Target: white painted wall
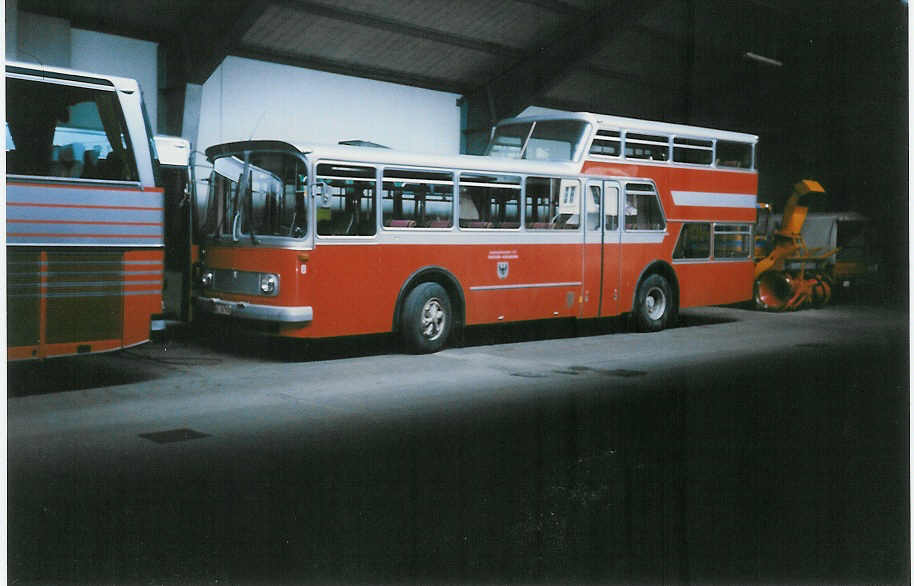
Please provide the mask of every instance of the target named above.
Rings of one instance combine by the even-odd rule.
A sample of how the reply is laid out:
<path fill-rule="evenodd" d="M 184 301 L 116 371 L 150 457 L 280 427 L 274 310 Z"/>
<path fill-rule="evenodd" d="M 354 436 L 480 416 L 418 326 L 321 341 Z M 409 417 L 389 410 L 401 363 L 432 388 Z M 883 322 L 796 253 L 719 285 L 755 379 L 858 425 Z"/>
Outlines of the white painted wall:
<path fill-rule="evenodd" d="M 19 11 L 15 23 L 17 31 L 16 38 L 16 57 L 18 61 L 30 62 L 59 67 L 71 67 L 70 60 L 70 35 L 71 31 L 69 21 L 63 19 Z"/>
<path fill-rule="evenodd" d="M 26 62 L 64 67 L 94 73 L 112 75 L 137 79 L 141 86 L 152 126 L 156 129 L 158 83 L 157 72 L 158 47 L 157 43 L 114 35 L 72 28 L 67 20 L 14 10 L 7 4 L 6 27 L 8 58 Z M 9 56 L 12 42 L 16 48 Z"/>
<path fill-rule="evenodd" d="M 439 154 L 455 154 L 459 152 L 460 118 L 456 104 L 457 94 L 429 90 L 229 56 L 203 86 L 200 125 L 196 145 L 198 151 L 216 143 L 255 138 L 284 140 L 295 143 L 316 143 L 333 144 L 345 139 L 362 139 L 386 145 L 399 150 Z"/>
<path fill-rule="evenodd" d="M 70 33 L 71 47 L 70 68 L 103 74 L 134 78 L 140 83 L 153 130 L 157 127 L 157 100 L 158 96 L 157 73 L 158 45 L 153 42 L 74 28 Z"/>
<path fill-rule="evenodd" d="M 18 44 L 18 0 L 6 0 L 5 5 L 5 59 L 12 61 L 18 60 L 17 54 Z"/>

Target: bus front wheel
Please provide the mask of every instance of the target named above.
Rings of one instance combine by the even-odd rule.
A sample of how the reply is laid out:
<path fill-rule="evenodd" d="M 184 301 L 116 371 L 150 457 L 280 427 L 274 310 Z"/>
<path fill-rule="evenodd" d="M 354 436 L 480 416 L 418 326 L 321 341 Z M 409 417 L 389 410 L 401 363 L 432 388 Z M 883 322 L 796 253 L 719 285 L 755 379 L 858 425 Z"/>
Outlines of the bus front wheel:
<path fill-rule="evenodd" d="M 669 283 L 664 277 L 658 274 L 650 274 L 642 281 L 637 291 L 633 315 L 634 327 L 641 332 L 653 332 L 662 330 L 672 323 L 676 310 L 675 303 Z"/>
<path fill-rule="evenodd" d="M 451 326 L 452 314 L 450 299 L 442 286 L 432 282 L 426 282 L 417 286 L 407 295 L 403 307 L 401 321 L 401 335 L 408 351 L 416 354 L 436 352 L 441 349 L 447 341 Z"/>

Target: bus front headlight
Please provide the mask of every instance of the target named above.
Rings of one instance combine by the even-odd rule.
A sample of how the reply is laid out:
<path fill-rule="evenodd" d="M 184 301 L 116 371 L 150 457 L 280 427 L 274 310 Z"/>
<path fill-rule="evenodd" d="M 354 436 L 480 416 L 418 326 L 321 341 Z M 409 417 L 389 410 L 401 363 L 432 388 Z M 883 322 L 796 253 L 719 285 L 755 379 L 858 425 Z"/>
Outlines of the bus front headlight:
<path fill-rule="evenodd" d="M 202 272 L 200 279 L 201 284 L 204 288 L 208 288 L 213 285 L 214 277 L 214 272 L 207 270 Z"/>
<path fill-rule="evenodd" d="M 262 274 L 260 277 L 260 289 L 263 295 L 271 295 L 275 293 L 277 289 L 278 277 L 273 274 Z"/>

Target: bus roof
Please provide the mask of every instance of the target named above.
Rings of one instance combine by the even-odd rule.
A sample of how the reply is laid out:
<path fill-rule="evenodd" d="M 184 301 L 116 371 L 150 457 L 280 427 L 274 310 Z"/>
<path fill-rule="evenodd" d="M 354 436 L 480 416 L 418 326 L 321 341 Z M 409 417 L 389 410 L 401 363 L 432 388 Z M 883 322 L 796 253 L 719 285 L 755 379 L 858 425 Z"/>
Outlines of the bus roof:
<path fill-rule="evenodd" d="M 552 162 L 512 159 L 475 155 L 438 155 L 347 145 L 293 144 L 279 141 L 251 140 L 210 146 L 206 151 L 207 157 L 211 159 L 220 155 L 240 152 L 247 149 L 287 150 L 308 155 L 313 159 L 324 159 L 357 163 L 358 162 L 409 167 L 451 168 L 515 174 L 575 175 L 580 173 L 581 163 L 572 161 Z"/>
<path fill-rule="evenodd" d="M 19 74 L 45 78 L 51 80 L 67 81 L 80 84 L 88 84 L 112 87 L 118 90 L 129 92 L 139 91 L 139 84 L 135 79 L 108 75 L 37 64 L 11 61 L 6 61 L 5 70 L 7 74 Z"/>
<path fill-rule="evenodd" d="M 758 142 L 758 135 L 679 124 L 599 114 L 587 112 L 569 112 L 565 113 L 545 114 L 511 118 L 500 121 L 498 125 L 536 120 L 568 120 L 573 119 L 582 120 L 592 123 L 596 129 L 629 130 L 635 130 L 645 132 L 657 132 L 677 136 L 703 138 L 713 138 L 754 144 Z"/>

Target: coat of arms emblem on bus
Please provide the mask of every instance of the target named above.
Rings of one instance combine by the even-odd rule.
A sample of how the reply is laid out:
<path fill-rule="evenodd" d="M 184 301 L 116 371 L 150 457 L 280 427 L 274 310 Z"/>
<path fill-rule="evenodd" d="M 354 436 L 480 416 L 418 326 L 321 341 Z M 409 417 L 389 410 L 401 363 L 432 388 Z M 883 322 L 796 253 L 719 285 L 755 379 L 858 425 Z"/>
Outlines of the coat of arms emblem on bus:
<path fill-rule="evenodd" d="M 506 261 L 499 261 L 497 264 L 497 274 L 499 279 L 503 279 L 507 278 L 509 270 L 509 263 Z"/>

